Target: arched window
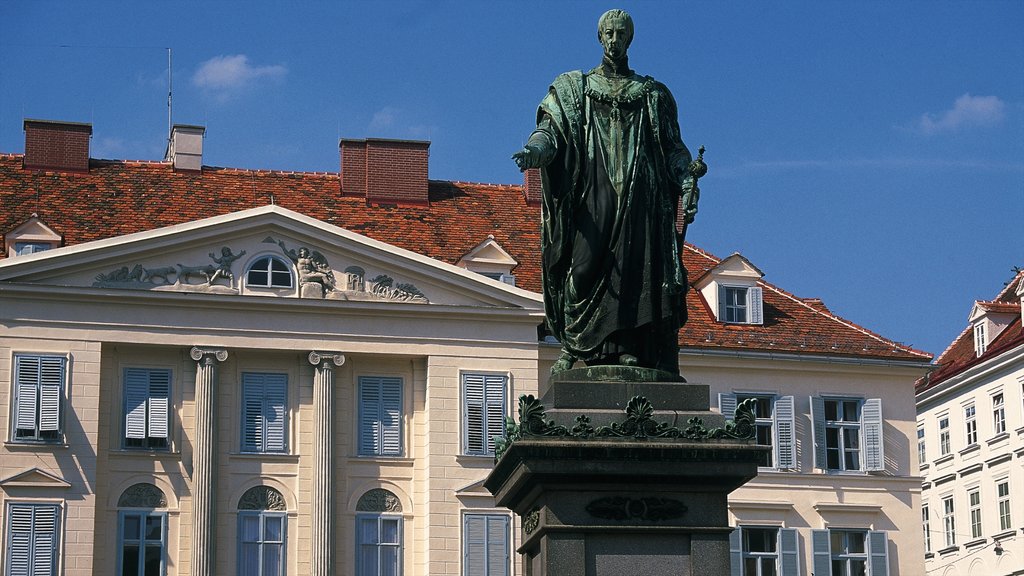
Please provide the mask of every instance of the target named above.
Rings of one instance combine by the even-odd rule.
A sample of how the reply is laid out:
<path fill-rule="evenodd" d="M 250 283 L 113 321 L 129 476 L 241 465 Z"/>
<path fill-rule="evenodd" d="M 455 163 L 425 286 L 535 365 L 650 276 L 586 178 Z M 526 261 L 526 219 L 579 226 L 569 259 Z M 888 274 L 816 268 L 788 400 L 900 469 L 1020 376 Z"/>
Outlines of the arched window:
<path fill-rule="evenodd" d="M 131 486 L 122 493 L 118 501 L 119 515 L 119 530 L 118 534 L 119 550 L 118 574 L 125 575 L 154 576 L 163 576 L 166 567 L 167 533 L 167 512 L 159 510 L 167 508 L 167 501 L 164 494 L 158 487 L 148 483 L 139 483 Z"/>
<path fill-rule="evenodd" d="M 261 576 L 271 574 L 281 575 L 285 573 L 285 560 L 286 504 L 280 492 L 267 486 L 256 486 L 246 491 L 238 502 L 238 528 L 239 576 Z"/>
<path fill-rule="evenodd" d="M 401 503 L 395 494 L 385 489 L 378 488 L 367 491 L 357 502 L 357 550 L 356 567 L 358 576 L 374 576 L 393 575 L 400 576 L 402 572 L 402 530 Z"/>
<path fill-rule="evenodd" d="M 290 265 L 280 258 L 273 256 L 265 256 L 255 260 L 250 266 L 246 275 L 246 281 L 248 286 L 268 288 L 291 288 L 293 285 L 292 270 Z"/>

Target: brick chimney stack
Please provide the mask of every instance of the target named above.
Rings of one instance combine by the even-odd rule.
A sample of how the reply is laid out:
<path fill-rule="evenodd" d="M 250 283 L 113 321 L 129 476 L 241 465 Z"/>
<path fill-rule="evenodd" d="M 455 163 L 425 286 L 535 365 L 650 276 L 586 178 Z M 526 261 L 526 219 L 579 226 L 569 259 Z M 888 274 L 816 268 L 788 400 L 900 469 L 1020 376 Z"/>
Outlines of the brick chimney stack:
<path fill-rule="evenodd" d="M 428 175 L 429 141 L 398 140 L 369 138 L 364 140 L 341 139 L 339 143 L 341 162 L 341 182 L 343 195 L 365 198 L 368 202 L 406 204 L 429 204 L 428 189 Z"/>
<path fill-rule="evenodd" d="M 524 184 L 523 186 L 524 194 L 527 204 L 535 206 L 542 204 L 542 183 L 540 171 L 539 169 L 534 168 L 523 171 Z"/>
<path fill-rule="evenodd" d="M 24 119 L 25 145 L 24 169 L 44 169 L 73 172 L 89 172 L 89 143 L 92 132 L 92 124 L 44 120 Z"/>

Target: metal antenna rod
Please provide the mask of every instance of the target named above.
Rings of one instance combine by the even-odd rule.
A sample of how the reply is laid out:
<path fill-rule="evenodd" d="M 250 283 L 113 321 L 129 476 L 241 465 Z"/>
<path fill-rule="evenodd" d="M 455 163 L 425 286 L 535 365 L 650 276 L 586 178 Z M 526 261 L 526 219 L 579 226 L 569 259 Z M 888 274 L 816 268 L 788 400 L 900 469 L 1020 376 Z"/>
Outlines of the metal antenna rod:
<path fill-rule="evenodd" d="M 167 99 L 168 115 L 168 148 L 169 150 L 172 127 L 172 48 L 168 47 L 167 49 L 168 61 L 168 95 Z"/>

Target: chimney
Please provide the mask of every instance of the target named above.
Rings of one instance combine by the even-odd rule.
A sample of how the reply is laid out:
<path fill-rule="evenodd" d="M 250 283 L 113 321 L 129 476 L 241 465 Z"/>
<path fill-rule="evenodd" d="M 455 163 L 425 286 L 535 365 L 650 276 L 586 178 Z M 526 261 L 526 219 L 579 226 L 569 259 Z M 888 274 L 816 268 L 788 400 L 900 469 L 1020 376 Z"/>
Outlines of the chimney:
<path fill-rule="evenodd" d="M 428 175 L 429 141 L 374 139 L 361 140 L 343 139 L 339 143 L 341 159 L 341 179 L 343 195 L 365 198 L 368 202 L 408 204 L 428 204 Z"/>
<path fill-rule="evenodd" d="M 92 124 L 43 120 L 25 119 L 23 124 L 25 133 L 25 146 L 24 169 L 46 169 L 62 171 L 87 173 L 89 169 L 89 142 L 92 132 Z"/>
<path fill-rule="evenodd" d="M 540 171 L 539 169 L 534 168 L 523 171 L 524 184 L 523 188 L 526 201 L 528 205 L 537 206 L 541 204 L 542 200 L 542 183 Z"/>
<path fill-rule="evenodd" d="M 192 171 L 202 171 L 202 164 L 203 140 L 205 132 L 205 127 L 192 125 L 175 124 L 172 129 L 165 160 L 172 161 L 175 170 Z"/>

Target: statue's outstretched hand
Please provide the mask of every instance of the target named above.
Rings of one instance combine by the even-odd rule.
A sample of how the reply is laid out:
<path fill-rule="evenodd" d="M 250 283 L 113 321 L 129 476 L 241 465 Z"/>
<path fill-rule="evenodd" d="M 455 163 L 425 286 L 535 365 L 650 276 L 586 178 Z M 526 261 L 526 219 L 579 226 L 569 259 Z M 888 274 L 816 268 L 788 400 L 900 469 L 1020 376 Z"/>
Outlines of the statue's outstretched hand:
<path fill-rule="evenodd" d="M 526 145 L 522 150 L 513 154 L 512 157 L 520 171 L 524 171 L 533 168 L 537 168 L 541 166 L 541 153 L 536 149 Z"/>

